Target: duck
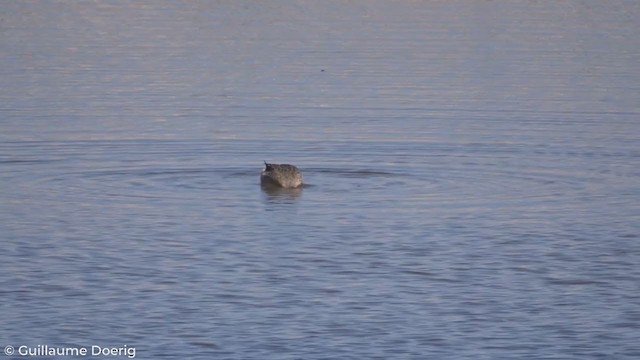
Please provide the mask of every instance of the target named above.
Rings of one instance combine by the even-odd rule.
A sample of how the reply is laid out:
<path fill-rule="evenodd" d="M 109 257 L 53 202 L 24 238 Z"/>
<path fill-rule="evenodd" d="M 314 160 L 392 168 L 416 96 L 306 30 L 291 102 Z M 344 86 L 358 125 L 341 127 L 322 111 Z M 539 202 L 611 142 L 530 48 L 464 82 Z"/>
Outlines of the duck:
<path fill-rule="evenodd" d="M 299 169 L 296 166 L 288 164 L 275 164 L 264 161 L 265 165 L 265 169 L 261 173 L 260 179 L 262 186 L 272 186 L 284 188 L 298 188 L 303 186 L 303 176 Z"/>

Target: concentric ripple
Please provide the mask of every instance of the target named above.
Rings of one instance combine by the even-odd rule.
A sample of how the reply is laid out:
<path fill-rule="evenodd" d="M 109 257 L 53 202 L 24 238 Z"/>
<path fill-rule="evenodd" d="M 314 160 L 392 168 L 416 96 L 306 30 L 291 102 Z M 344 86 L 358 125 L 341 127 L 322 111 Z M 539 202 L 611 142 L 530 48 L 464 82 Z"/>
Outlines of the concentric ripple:
<path fill-rule="evenodd" d="M 587 152 L 574 149 L 527 150 L 519 146 L 485 146 L 471 145 L 359 143 L 350 158 L 340 162 L 327 162 L 322 153 L 297 161 L 308 184 L 313 186 L 305 191 L 317 193 L 347 192 L 356 197 L 364 196 L 371 201 L 392 199 L 400 206 L 411 208 L 435 208 L 465 210 L 508 208 L 544 208 L 548 211 L 575 211 L 594 200 L 616 203 L 626 202 L 621 192 L 624 188 L 631 189 L 638 170 L 628 167 L 627 157 L 634 154 L 618 154 L 620 165 L 615 162 L 616 156 L 591 150 Z M 260 170 L 260 154 L 247 143 L 230 144 L 225 150 L 207 148 L 208 144 L 172 142 L 78 142 L 56 143 L 39 142 L 3 144 L 4 154 L 14 154 L 0 159 L 7 170 L 2 176 L 24 190 L 14 194 L 37 194 L 43 198 L 59 194 L 77 199 L 127 197 L 190 199 L 239 193 L 254 186 Z M 397 151 L 392 157 L 387 151 L 391 146 Z M 367 160 L 358 162 L 356 158 Z"/>

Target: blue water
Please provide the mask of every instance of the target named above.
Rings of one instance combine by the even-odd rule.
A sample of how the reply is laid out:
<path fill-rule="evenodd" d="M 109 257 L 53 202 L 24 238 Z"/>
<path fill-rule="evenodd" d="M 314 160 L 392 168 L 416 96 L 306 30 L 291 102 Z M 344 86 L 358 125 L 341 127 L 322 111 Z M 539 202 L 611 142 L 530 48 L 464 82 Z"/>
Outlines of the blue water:
<path fill-rule="evenodd" d="M 20 356 L 20 346 L 136 348 L 135 359 L 631 359 L 640 358 L 640 54 L 640 5 L 636 2 L 491 2 L 462 0 L 442 2 L 172 2 L 50 2 L 2 1 L 0 8 L 0 346 L 13 346 L 13 358 L 47 359 L 52 356 Z M 308 183 L 303 189 L 277 192 L 261 190 L 258 177 L 264 162 L 297 164 Z"/>

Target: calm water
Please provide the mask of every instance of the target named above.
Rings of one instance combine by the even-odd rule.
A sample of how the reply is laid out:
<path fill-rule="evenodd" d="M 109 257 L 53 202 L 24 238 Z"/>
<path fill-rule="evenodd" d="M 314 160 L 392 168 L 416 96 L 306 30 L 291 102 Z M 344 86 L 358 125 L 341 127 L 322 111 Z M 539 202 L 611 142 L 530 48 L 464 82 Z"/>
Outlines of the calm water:
<path fill-rule="evenodd" d="M 142 359 L 640 359 L 640 36 L 640 3 L 592 1 L 300 2 L 46 2 L 2 1 L 0 13 L 0 345 L 37 347 L 130 347 Z M 297 164 L 309 185 L 300 191 L 267 193 L 257 183 L 263 160 Z"/>

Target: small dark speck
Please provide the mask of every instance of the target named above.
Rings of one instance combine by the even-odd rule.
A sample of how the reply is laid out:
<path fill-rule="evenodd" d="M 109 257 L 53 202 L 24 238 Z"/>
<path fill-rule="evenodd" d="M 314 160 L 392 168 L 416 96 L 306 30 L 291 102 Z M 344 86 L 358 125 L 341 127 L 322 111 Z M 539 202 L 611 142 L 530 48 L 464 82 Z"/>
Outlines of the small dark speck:
<path fill-rule="evenodd" d="M 325 70 L 323 69 L 321 69 L 321 72 L 325 72 Z"/>

